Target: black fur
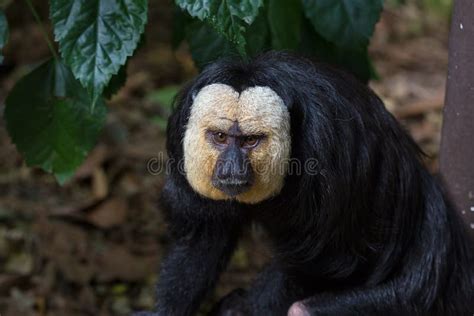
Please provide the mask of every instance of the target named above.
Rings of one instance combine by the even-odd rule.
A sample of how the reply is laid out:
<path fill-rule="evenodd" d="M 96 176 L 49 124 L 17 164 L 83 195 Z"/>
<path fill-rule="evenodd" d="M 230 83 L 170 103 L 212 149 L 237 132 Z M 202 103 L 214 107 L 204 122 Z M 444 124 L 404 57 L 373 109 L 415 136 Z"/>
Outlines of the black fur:
<path fill-rule="evenodd" d="M 246 315 L 286 315 L 292 303 L 302 300 L 312 315 L 472 315 L 474 311 L 474 266 L 472 245 L 441 188 L 422 165 L 420 150 L 370 89 L 343 72 L 285 53 L 271 52 L 248 62 L 223 60 L 209 66 L 183 90 L 168 126 L 168 154 L 174 163 L 163 192 L 163 203 L 169 217 L 170 229 L 176 241 L 162 266 L 158 288 L 157 315 L 193 315 L 201 301 L 212 288 L 234 249 L 243 225 L 255 220 L 267 230 L 273 242 L 274 260 L 245 294 L 231 295 L 231 299 L 222 303 L 215 313 L 221 313 L 226 309 Z M 287 176 L 284 188 L 278 196 L 255 205 L 246 205 L 231 201 L 212 201 L 196 194 L 178 169 L 178 163 L 183 157 L 182 141 L 193 98 L 201 88 L 212 83 L 225 83 L 240 91 L 251 86 L 268 86 L 280 95 L 291 113 L 292 157 L 304 162 L 311 158 L 318 160 L 319 174 L 296 174 Z"/>

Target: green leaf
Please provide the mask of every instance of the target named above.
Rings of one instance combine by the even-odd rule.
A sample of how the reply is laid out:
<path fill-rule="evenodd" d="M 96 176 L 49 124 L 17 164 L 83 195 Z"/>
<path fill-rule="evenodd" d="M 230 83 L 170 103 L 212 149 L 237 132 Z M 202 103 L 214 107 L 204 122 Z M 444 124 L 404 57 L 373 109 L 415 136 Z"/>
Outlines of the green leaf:
<path fill-rule="evenodd" d="M 65 63 L 69 65 L 74 75 L 95 99 L 100 96 L 113 75 L 117 73 L 128 57 L 131 56 L 137 45 L 144 30 L 147 18 L 147 0 L 92 0 L 82 1 L 60 0 L 51 0 L 50 9 L 50 15 L 54 25 L 55 40 L 60 43 L 60 51 Z"/>
<path fill-rule="evenodd" d="M 301 24 L 303 12 L 300 1 L 288 0 L 269 0 L 268 9 L 268 21 L 272 37 L 272 47 L 275 49 L 297 49 L 301 35 Z"/>
<path fill-rule="evenodd" d="M 207 65 L 224 56 L 238 56 L 239 54 L 235 49 L 233 45 L 208 25 L 199 21 L 196 21 L 188 26 L 187 33 L 187 39 L 193 60 L 198 68 L 202 70 Z"/>
<path fill-rule="evenodd" d="M 4 13 L 3 10 L 0 10 L 0 50 L 4 48 L 4 47 L 7 42 L 9 34 L 8 26 L 8 22 Z M 0 54 L 0 63 L 4 62 L 3 61 L 3 55 Z"/>
<path fill-rule="evenodd" d="M 303 0 L 304 11 L 307 17 L 311 22 L 317 32 L 328 41 L 338 46 L 354 50 L 363 50 L 368 46 L 369 40 L 374 31 L 374 27 L 380 16 L 383 6 L 383 0 Z"/>
<path fill-rule="evenodd" d="M 29 166 L 38 166 L 47 171 L 55 174 L 59 182 L 63 183 L 72 175 L 74 171 L 83 161 L 94 144 L 105 121 L 106 107 L 100 97 L 93 111 L 91 109 L 92 100 L 87 92 L 75 78 L 67 66 L 55 60 L 49 60 L 18 81 L 10 93 L 6 100 L 5 116 L 8 132 Z"/>
<path fill-rule="evenodd" d="M 241 55 L 233 44 L 209 25 L 196 19 L 192 20 L 186 22 L 186 37 L 194 62 L 199 69 L 203 69 L 207 65 L 222 57 L 237 57 Z M 254 56 L 271 47 L 270 42 L 270 36 L 266 19 L 266 10 L 260 10 L 259 14 L 243 35 L 247 44 L 246 47 L 246 55 Z"/>
<path fill-rule="evenodd" d="M 211 13 L 211 6 L 215 6 L 215 0 L 175 0 L 176 4 L 183 10 L 187 11 L 190 15 L 197 18 L 202 21 L 210 17 Z"/>
<path fill-rule="evenodd" d="M 267 12 L 266 8 L 263 8 L 258 15 L 254 22 L 249 26 L 244 35 L 247 44 L 246 47 L 247 55 L 254 56 L 259 54 L 266 50 L 271 48 L 271 41 L 269 29 L 267 22 Z"/>
<path fill-rule="evenodd" d="M 248 25 L 252 24 L 258 14 L 258 10 L 263 4 L 263 0 L 180 0 L 176 0 L 176 4 L 192 16 L 197 18 L 202 21 L 207 21 L 220 34 L 235 45 L 238 51 L 241 55 L 245 55 L 245 42 L 244 33 Z"/>
<path fill-rule="evenodd" d="M 367 48 L 359 50 L 353 50 L 342 48 L 331 43 L 314 31 L 308 20 L 303 21 L 302 36 L 299 51 L 306 54 L 315 56 L 317 60 L 338 66 L 354 75 L 364 82 L 368 82 L 371 77 L 375 73 L 369 58 Z"/>
<path fill-rule="evenodd" d="M 186 36 L 186 31 L 189 24 L 193 22 L 193 18 L 188 14 L 175 5 L 173 15 L 172 32 L 172 36 L 171 43 L 173 49 L 177 49 L 181 43 L 185 40 Z"/>

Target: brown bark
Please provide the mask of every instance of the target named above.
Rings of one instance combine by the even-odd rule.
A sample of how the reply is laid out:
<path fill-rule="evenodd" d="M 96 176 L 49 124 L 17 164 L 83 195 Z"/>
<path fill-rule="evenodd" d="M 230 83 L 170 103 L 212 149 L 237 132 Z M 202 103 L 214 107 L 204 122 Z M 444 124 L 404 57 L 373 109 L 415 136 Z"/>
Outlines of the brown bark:
<path fill-rule="evenodd" d="M 448 190 L 457 208 L 472 234 L 474 236 L 474 18 L 474 0 L 455 0 L 449 45 L 449 65 L 447 85 L 446 104 L 444 110 L 444 119 L 440 158 L 441 173 L 448 186 Z"/>

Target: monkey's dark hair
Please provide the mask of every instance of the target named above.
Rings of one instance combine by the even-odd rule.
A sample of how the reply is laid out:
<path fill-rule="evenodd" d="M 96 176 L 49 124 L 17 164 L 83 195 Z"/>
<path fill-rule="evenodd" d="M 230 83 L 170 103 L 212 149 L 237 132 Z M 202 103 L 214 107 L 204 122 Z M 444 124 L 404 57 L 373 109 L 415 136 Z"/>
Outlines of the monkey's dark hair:
<path fill-rule="evenodd" d="M 323 315 L 373 315 L 377 314 L 466 315 L 474 313 L 474 270 L 473 251 L 469 244 L 467 234 L 441 187 L 423 166 L 420 149 L 385 108 L 381 100 L 366 86 L 344 72 L 287 53 L 269 52 L 250 61 L 222 60 L 209 66 L 183 90 L 177 101 L 177 106 L 169 121 L 167 146 L 169 155 L 175 162 L 183 159 L 183 138 L 194 97 L 202 87 L 214 83 L 228 84 L 239 92 L 251 86 L 268 86 L 282 98 L 290 113 L 292 145 L 291 158 L 303 163 L 311 159 L 318 161 L 318 174 L 304 172 L 287 176 L 284 187 L 279 195 L 255 205 L 245 205 L 232 201 L 212 201 L 193 192 L 182 173 L 174 165 L 163 194 L 164 204 L 170 214 L 171 228 L 177 236 L 187 230 L 198 231 L 197 225 L 204 225 L 206 233 L 213 237 L 210 222 L 219 223 L 234 221 L 234 227 L 251 220 L 261 223 L 270 235 L 279 266 L 290 274 L 301 289 L 301 297 L 311 312 Z M 166 305 L 166 287 L 172 286 L 165 276 L 159 288 L 159 297 Z M 178 263 L 176 257 L 163 265 L 169 270 Z M 186 212 L 176 211 L 186 204 Z M 207 286 L 211 287 L 215 280 L 210 280 Z M 240 228 L 230 233 L 238 235 Z M 202 254 L 199 260 L 206 260 Z"/>

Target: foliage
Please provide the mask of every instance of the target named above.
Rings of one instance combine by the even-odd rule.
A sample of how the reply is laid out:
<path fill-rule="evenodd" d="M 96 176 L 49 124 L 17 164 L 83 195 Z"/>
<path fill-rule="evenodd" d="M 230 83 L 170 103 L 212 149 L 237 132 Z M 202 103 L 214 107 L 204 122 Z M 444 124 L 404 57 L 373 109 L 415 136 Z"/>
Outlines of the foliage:
<path fill-rule="evenodd" d="M 96 138 L 104 123 L 106 110 L 104 104 L 100 99 L 93 112 L 90 108 L 91 100 L 86 91 L 74 77 L 69 69 L 62 63 L 53 59 L 41 65 L 19 81 L 10 93 L 6 101 L 5 117 L 7 121 L 7 128 L 18 149 L 24 156 L 29 165 L 39 165 L 46 171 L 54 172 L 59 182 L 64 182 L 81 163 L 94 144 Z"/>
<path fill-rule="evenodd" d="M 50 17 L 54 32 L 54 38 L 59 44 L 59 56 L 45 33 L 53 58 L 32 71 L 16 84 L 6 101 L 5 117 L 11 138 L 29 166 L 38 166 L 47 171 L 53 172 L 61 183 L 68 179 L 85 158 L 97 139 L 105 119 L 106 108 L 104 102 L 120 89 L 126 80 L 126 62 L 136 49 L 143 34 L 147 20 L 147 0 L 92 0 L 84 1 L 50 0 Z M 297 51 L 343 67 L 352 72 L 362 80 L 367 81 L 374 73 L 366 48 L 382 9 L 383 0 L 175 0 L 176 8 L 173 42 L 176 48 L 185 40 L 197 67 L 201 69 L 219 57 L 228 56 L 240 56 L 248 58 L 270 49 L 289 50 Z M 0 49 L 5 44 L 8 34 L 7 20 L 0 11 Z M 169 103 L 176 90 L 175 86 L 153 95 L 161 103 Z M 37 21 L 41 22 L 30 1 L 26 1 Z M 158 124 L 165 125 L 161 117 Z"/>
<path fill-rule="evenodd" d="M 106 110 L 104 98 L 109 98 L 122 86 L 126 79 L 125 61 L 132 55 L 144 30 L 147 17 L 147 0 L 100 0 L 78 1 L 50 0 L 50 14 L 54 29 L 55 38 L 59 43 L 61 59 L 53 51 L 54 59 L 36 68 L 17 83 L 6 100 L 5 117 L 9 134 L 29 166 L 38 166 L 49 172 L 53 172 L 61 184 L 71 177 L 76 169 L 83 161 L 94 145 L 105 121 Z"/>
<path fill-rule="evenodd" d="M 303 15 L 301 14 L 302 10 L 302 4 L 296 1 L 292 2 L 285 0 L 270 0 L 268 4 L 268 10 L 267 17 L 269 28 L 271 32 L 271 44 L 274 49 L 297 49 L 301 38 L 301 31 Z"/>
<path fill-rule="evenodd" d="M 4 47 L 8 39 L 8 35 L 9 33 L 8 29 L 8 25 L 6 17 L 3 11 L 0 11 L 0 50 Z M 3 57 L 0 53 L 0 63 L 4 62 L 3 61 Z"/>
<path fill-rule="evenodd" d="M 235 44 L 236 48 L 241 54 L 245 54 L 245 39 L 243 34 L 245 31 L 245 24 L 250 25 L 253 23 L 258 13 L 258 9 L 263 5 L 263 0 L 180 0 L 176 0 L 176 4 L 186 11 L 192 16 L 197 18 L 202 21 L 205 21 L 212 25 L 219 34 L 223 35 L 226 39 Z"/>
<path fill-rule="evenodd" d="M 220 10 L 220 17 L 212 16 L 215 11 L 213 1 L 176 0 L 177 5 L 195 19 L 180 19 L 181 24 L 186 23 L 187 27 L 183 38 L 188 42 L 193 58 L 201 69 L 219 56 L 240 54 L 246 56 L 252 56 L 264 50 L 279 49 L 298 51 L 325 61 L 344 67 L 366 82 L 373 74 L 373 70 L 367 52 L 367 47 L 375 25 L 379 18 L 383 7 L 383 0 L 303 0 L 299 1 L 287 0 L 267 0 L 262 7 L 256 0 L 250 5 L 242 5 L 239 11 L 240 15 L 223 14 L 224 10 Z M 228 21 L 221 16 L 225 15 L 240 26 L 244 25 L 242 16 L 247 16 L 249 21 L 254 21 L 245 31 L 240 28 L 241 32 L 238 41 L 228 40 L 235 37 L 233 31 L 223 25 Z M 234 1 L 228 0 L 221 3 L 234 4 Z M 260 36 L 256 41 L 255 35 Z"/>
<path fill-rule="evenodd" d="M 373 32 L 375 23 L 377 22 L 383 5 L 382 1 L 374 1 L 358 0 L 344 1 L 322 0 L 317 1 L 309 0 L 303 0 L 305 14 L 318 33 L 328 41 L 338 46 L 346 48 L 350 50 L 364 50 L 369 43 L 369 39 Z"/>
<path fill-rule="evenodd" d="M 131 56 L 137 45 L 145 26 L 147 15 L 147 0 L 91 0 L 85 1 L 51 0 L 50 14 L 54 27 L 55 40 L 60 43 L 60 51 L 64 61 L 71 69 L 74 75 L 92 95 L 94 100 L 100 96 L 113 74 L 117 74 L 121 66 L 125 64 L 127 57 Z"/>

